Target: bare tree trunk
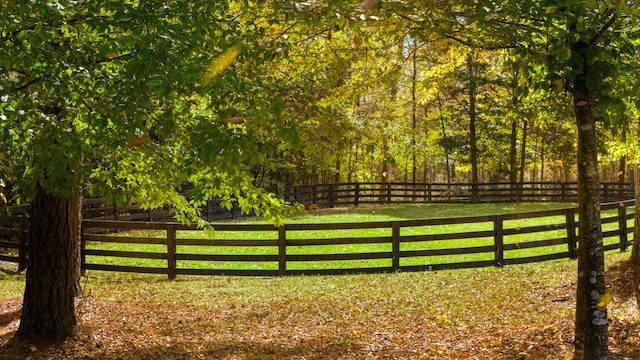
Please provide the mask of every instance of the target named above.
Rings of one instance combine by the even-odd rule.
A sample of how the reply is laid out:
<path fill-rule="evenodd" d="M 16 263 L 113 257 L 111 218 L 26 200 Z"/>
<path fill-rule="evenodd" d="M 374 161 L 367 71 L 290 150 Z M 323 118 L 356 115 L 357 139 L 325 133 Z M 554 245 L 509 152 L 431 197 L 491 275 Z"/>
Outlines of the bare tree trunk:
<path fill-rule="evenodd" d="M 478 174 L 477 144 L 476 125 L 476 81 L 475 66 L 473 60 L 473 55 L 470 53 L 467 58 L 467 65 L 469 73 L 469 129 L 470 151 L 470 159 L 472 168 L 471 177 L 471 202 L 477 202 L 479 198 L 478 187 L 479 183 Z"/>
<path fill-rule="evenodd" d="M 597 157 L 597 137 L 595 120 L 593 115 L 591 95 L 586 84 L 586 78 L 592 74 L 585 58 L 582 74 L 572 81 L 574 107 L 578 132 L 578 185 L 579 221 L 578 274 L 576 298 L 575 346 L 574 359 L 579 360 L 608 360 L 608 324 L 606 304 L 599 301 L 606 292 L 605 279 L 603 239 L 600 216 L 600 186 Z M 577 42 L 571 47 L 572 55 L 584 57 L 589 43 Z"/>
<path fill-rule="evenodd" d="M 640 309 L 640 291 L 636 291 L 640 288 L 640 201 L 639 203 L 640 195 L 640 165 L 636 165 L 635 174 L 635 199 L 636 203 L 634 215 L 634 237 L 633 235 L 634 242 L 630 259 L 631 265 L 634 270 L 634 286 L 637 304 Z M 639 123 L 638 132 L 638 139 L 640 142 L 640 125 Z"/>
<path fill-rule="evenodd" d="M 448 144 L 446 131 L 444 118 L 442 104 L 440 96 L 440 92 L 438 92 L 438 110 L 441 123 L 442 139 L 443 146 L 445 153 L 445 158 L 446 174 L 447 184 L 451 184 L 452 178 L 450 160 L 449 146 Z"/>
<path fill-rule="evenodd" d="M 70 200 L 50 194 L 38 184 L 36 196 L 32 205 L 28 260 L 24 298 L 21 320 L 17 335 L 33 335 L 50 333 L 63 334 L 71 331 L 76 324 L 74 308 L 74 299 L 80 290 L 79 282 L 80 274 L 79 254 L 81 210 L 81 198 L 74 192 Z"/>

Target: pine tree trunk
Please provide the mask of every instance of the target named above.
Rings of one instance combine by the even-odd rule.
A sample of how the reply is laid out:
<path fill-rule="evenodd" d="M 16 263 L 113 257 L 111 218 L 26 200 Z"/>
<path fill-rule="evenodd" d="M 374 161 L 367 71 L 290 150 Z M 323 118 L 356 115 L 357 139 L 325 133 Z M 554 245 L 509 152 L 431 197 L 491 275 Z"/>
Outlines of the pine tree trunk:
<path fill-rule="evenodd" d="M 597 137 L 595 121 L 592 111 L 591 99 L 584 83 L 584 77 L 578 77 L 574 83 L 574 106 L 578 130 L 578 179 L 579 225 L 578 273 L 576 300 L 575 346 L 575 359 L 603 360 L 608 358 L 608 324 L 606 303 L 603 307 L 598 306 L 599 300 L 605 293 L 604 253 L 600 214 L 600 187 L 597 158 Z M 579 53 L 580 47 L 573 50 Z"/>
<path fill-rule="evenodd" d="M 74 194 L 71 199 L 65 199 L 48 193 L 38 184 L 36 196 L 32 205 L 26 285 L 20 325 L 16 335 L 34 335 L 51 333 L 62 334 L 72 331 L 77 322 L 74 310 L 74 298 L 80 291 L 79 282 L 80 273 L 79 254 L 81 210 L 81 198 Z"/>

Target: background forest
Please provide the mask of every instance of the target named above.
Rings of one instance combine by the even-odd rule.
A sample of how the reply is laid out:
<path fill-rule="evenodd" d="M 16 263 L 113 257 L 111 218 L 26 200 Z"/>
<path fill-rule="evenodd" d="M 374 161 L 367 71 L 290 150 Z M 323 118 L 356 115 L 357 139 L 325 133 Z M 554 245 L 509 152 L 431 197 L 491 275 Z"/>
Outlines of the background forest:
<path fill-rule="evenodd" d="M 288 120 L 289 129 L 296 138 L 295 146 L 276 137 L 264 137 L 258 155 L 266 158 L 253 170 L 261 185 L 377 181 L 432 182 L 472 182 L 474 171 L 479 182 L 528 181 L 575 181 L 577 141 L 572 99 L 564 90 L 562 79 L 556 79 L 531 58 L 545 54 L 536 54 L 522 44 L 477 48 L 452 34 L 420 33 L 411 15 L 364 13 L 360 16 L 344 17 L 335 14 L 331 22 L 306 24 L 298 19 L 274 21 L 269 30 L 277 35 L 274 59 L 264 71 L 281 86 L 278 93 L 288 114 L 296 114 Z M 602 181 L 634 181 L 634 171 L 628 159 L 638 135 L 638 116 L 634 106 L 635 95 L 618 98 L 613 111 L 598 114 L 600 141 L 598 149 Z M 473 27 L 461 14 L 455 21 L 462 27 Z"/>

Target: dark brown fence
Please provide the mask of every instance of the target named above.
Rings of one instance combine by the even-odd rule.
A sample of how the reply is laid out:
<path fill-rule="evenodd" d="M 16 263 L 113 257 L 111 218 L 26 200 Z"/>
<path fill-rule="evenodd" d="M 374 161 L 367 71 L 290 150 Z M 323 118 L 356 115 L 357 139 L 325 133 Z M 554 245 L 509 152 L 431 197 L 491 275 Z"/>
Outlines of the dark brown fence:
<path fill-rule="evenodd" d="M 82 253 L 82 269 L 91 270 L 165 274 L 172 280 L 178 275 L 233 275 L 256 276 L 314 274 L 381 273 L 386 272 L 434 270 L 508 265 L 575 257 L 577 244 L 577 208 L 488 216 L 380 222 L 324 224 L 288 224 L 278 228 L 263 224 L 215 224 L 216 234 L 229 233 L 230 237 L 211 239 L 196 227 L 174 223 L 83 220 Z M 605 250 L 626 249 L 634 242 L 628 236 L 633 233 L 633 200 L 602 205 L 603 236 L 605 240 Z M 442 226 L 457 225 L 468 230 L 453 233 L 436 231 Z M 125 231 L 118 233 L 95 233 L 95 228 Z M 344 236 L 344 230 L 351 230 L 350 237 Z"/>
<path fill-rule="evenodd" d="M 471 184 L 422 183 L 380 182 L 366 182 L 364 183 L 342 183 L 294 186 L 287 189 L 284 197 L 288 200 L 298 202 L 308 205 L 315 204 L 326 207 L 332 207 L 346 205 L 422 202 L 429 203 L 470 203 L 473 193 Z M 538 202 L 542 201 L 561 202 L 577 202 L 577 194 L 578 184 L 574 182 L 530 182 L 526 183 L 485 183 L 477 184 L 477 202 Z M 603 202 L 611 202 L 635 198 L 633 183 L 601 183 L 601 197 Z"/>

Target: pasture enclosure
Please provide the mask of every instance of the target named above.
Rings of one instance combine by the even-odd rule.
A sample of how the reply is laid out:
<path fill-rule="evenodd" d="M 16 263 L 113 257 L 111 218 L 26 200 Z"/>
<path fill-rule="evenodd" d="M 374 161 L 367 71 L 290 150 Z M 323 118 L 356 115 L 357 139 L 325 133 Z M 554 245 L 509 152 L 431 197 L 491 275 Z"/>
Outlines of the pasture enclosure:
<path fill-rule="evenodd" d="M 165 274 L 172 280 L 178 275 L 225 275 L 258 276 L 368 273 L 435 270 L 495 266 L 535 262 L 576 257 L 578 221 L 575 208 L 560 209 L 509 214 L 453 218 L 346 223 L 308 224 L 287 224 L 278 228 L 268 224 L 215 224 L 215 234 L 192 226 L 174 223 L 83 220 L 82 251 L 82 270 L 93 270 Z M 633 233 L 633 200 L 602 205 L 602 219 L 605 250 L 626 249 L 634 242 L 628 236 Z"/>
<path fill-rule="evenodd" d="M 575 257 L 578 225 L 577 209 L 569 208 L 498 215 L 445 218 L 312 224 L 287 224 L 279 228 L 269 224 L 215 224 L 215 233 L 168 221 L 170 214 L 167 210 L 146 210 L 134 205 L 124 207 L 106 206 L 103 199 L 86 199 L 83 204 L 82 247 L 82 270 L 99 270 L 164 274 L 171 278 L 181 275 L 277 275 L 366 273 L 432 270 L 504 265 Z M 634 200 L 603 204 L 601 217 L 606 250 L 625 249 L 632 244 Z M 17 263 L 20 271 L 26 266 L 28 232 L 14 228 L 0 228 L 0 260 Z M 314 203 L 336 206 L 353 200 L 355 205 L 377 201 L 367 184 L 355 184 L 355 193 L 343 184 L 342 195 L 336 190 L 333 204 L 324 204 L 319 195 L 321 185 L 316 185 Z M 202 212 L 206 219 L 237 217 L 240 212 L 228 211 L 216 213 L 217 206 L 212 200 Z M 414 198 L 408 197 L 403 201 L 393 198 L 396 194 L 407 190 L 389 183 L 384 187 L 391 190 L 393 202 L 410 202 Z M 604 184 L 603 193 L 615 193 L 622 187 Z M 565 189 L 565 201 L 569 200 L 569 185 L 553 185 Z M 314 193 L 305 193 L 299 190 L 297 195 L 306 198 Z M 553 192 L 547 190 L 545 197 L 553 198 Z"/>

